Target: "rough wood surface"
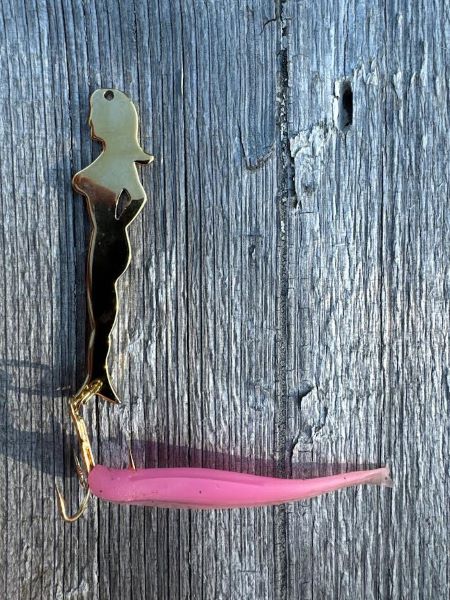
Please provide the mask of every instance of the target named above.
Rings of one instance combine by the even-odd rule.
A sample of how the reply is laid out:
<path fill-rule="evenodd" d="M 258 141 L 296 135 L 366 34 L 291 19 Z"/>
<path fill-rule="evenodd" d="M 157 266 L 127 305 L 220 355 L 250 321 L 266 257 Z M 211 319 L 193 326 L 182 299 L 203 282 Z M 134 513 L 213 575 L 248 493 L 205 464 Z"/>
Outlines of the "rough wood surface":
<path fill-rule="evenodd" d="M 449 176 L 450 13 L 446 2 L 284 1 L 56 1 L 0 2 L 0 211 L 0 299 L 3 333 L 0 337 L 1 478 L 0 597 L 8 599 L 335 599 L 447 599 L 449 588 Z M 91 161 L 95 152 L 86 123 L 90 92 L 109 85 L 127 91 L 139 107 L 143 147 L 158 157 L 152 167 L 141 170 L 150 201 L 132 229 L 133 263 L 121 282 L 122 305 L 114 343 L 113 374 L 124 403 L 115 409 L 101 403 L 87 411 L 96 457 L 107 465 L 125 465 L 129 443 L 140 466 L 201 465 L 267 474 L 307 476 L 390 462 L 396 485 L 395 490 L 350 489 L 316 500 L 276 508 L 210 512 L 169 511 L 92 504 L 87 516 L 71 527 L 58 518 L 54 494 L 55 479 L 75 504 L 78 487 L 70 453 L 76 448 L 65 401 L 83 380 L 86 335 L 84 275 L 88 229 L 83 201 L 72 192 L 71 175 Z M 353 120 L 348 115 L 350 88 L 353 93 Z"/>

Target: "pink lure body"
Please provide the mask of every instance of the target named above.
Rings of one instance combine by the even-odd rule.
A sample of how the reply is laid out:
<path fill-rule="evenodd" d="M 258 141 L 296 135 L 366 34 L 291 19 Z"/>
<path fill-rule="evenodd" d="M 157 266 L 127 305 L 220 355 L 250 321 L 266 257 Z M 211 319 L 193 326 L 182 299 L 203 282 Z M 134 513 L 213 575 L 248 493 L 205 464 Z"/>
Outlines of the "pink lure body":
<path fill-rule="evenodd" d="M 114 469 L 97 464 L 89 474 L 89 487 L 92 493 L 100 499 L 116 503 L 171 508 L 218 509 L 272 505 L 306 499 L 347 487 L 362 484 L 392 486 L 388 467 L 371 470 L 351 472 L 337 475 L 304 480 L 298 479 L 283 479 L 210 469 L 194 468 Z"/>

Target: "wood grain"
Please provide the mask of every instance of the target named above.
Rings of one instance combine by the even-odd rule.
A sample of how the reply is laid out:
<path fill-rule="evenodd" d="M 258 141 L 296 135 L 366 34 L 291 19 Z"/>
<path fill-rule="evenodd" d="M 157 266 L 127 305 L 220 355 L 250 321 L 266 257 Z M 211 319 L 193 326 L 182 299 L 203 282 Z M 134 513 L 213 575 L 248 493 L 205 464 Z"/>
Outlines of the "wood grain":
<path fill-rule="evenodd" d="M 449 16 L 446 2 L 282 1 L 72 1 L 2 2 L 0 6 L 0 211 L 0 299 L 3 333 L 0 337 L 0 441 L 1 597 L 9 599 L 329 599 L 446 599 L 449 586 L 449 238 Z M 120 283 L 121 307 L 115 335 L 111 370 L 124 404 L 112 408 L 100 402 L 87 411 L 96 457 L 106 465 L 125 466 L 129 444 L 139 466 L 206 466 L 266 474 L 310 476 L 390 462 L 395 480 L 395 490 L 358 489 L 278 508 L 216 512 L 170 511 L 92 504 L 87 516 L 71 527 L 59 520 L 54 495 L 55 479 L 75 505 L 78 490 L 71 453 L 76 446 L 65 402 L 83 380 L 86 336 L 84 280 L 88 223 L 82 199 L 72 193 L 71 176 L 96 156 L 86 122 L 90 92 L 109 85 L 126 91 L 139 108 L 142 146 L 157 158 L 141 175 L 150 200 L 130 231 L 135 257 Z M 353 92 L 353 122 L 343 130 L 343 83 Z"/>

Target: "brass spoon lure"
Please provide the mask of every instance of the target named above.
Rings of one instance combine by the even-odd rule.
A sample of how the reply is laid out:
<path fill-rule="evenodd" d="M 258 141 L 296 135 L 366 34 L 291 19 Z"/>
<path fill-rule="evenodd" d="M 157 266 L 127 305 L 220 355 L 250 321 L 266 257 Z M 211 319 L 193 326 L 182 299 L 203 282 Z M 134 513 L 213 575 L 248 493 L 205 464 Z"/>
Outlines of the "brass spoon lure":
<path fill-rule="evenodd" d="M 90 331 L 87 353 L 87 376 L 79 391 L 69 401 L 70 415 L 78 435 L 85 474 L 78 462 L 77 469 L 85 494 L 79 509 L 72 517 L 67 514 L 64 498 L 57 487 L 58 502 L 61 514 L 66 521 L 76 521 L 86 508 L 90 493 L 87 484 L 87 476 L 95 464 L 93 458 L 85 423 L 81 415 L 81 409 L 95 394 L 114 405 L 120 402 L 110 379 L 107 360 L 110 348 L 110 335 L 116 319 L 118 307 L 116 282 L 129 265 L 131 253 L 127 229 L 142 209 L 147 199 L 145 191 L 139 179 L 136 163 L 148 164 L 155 158 L 141 148 L 138 137 L 138 114 L 132 102 L 123 92 L 113 89 L 98 89 L 91 95 L 89 121 L 92 139 L 98 140 L 102 145 L 102 152 L 95 161 L 75 175 L 72 182 L 74 189 L 85 197 L 92 227 L 87 262 L 87 303 Z"/>

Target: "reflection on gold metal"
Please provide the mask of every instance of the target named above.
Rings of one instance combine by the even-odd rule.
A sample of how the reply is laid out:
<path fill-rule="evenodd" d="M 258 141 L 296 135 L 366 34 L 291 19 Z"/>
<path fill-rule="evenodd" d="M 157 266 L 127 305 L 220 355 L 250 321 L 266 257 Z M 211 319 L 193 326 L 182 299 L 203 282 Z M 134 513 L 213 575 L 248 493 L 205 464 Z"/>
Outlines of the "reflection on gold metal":
<path fill-rule="evenodd" d="M 70 414 L 78 436 L 85 474 L 78 465 L 77 470 L 85 495 L 78 511 L 72 517 L 67 514 L 63 496 L 57 489 L 59 509 L 64 520 L 72 522 L 78 519 L 86 508 L 90 493 L 87 484 L 87 476 L 94 463 L 86 427 L 80 411 L 82 407 L 92 396 L 97 395 L 112 403 L 120 403 L 111 381 L 107 361 L 110 345 L 110 336 L 116 317 L 118 307 L 116 283 L 130 262 L 130 247 L 127 229 L 146 203 L 146 195 L 139 178 L 136 163 L 147 164 L 153 160 L 153 156 L 144 152 L 138 141 L 138 119 L 136 110 L 130 99 L 123 93 L 114 89 L 98 89 L 91 95 L 89 122 L 92 138 L 102 142 L 102 152 L 94 162 L 76 174 L 73 179 L 73 185 L 76 191 L 85 196 L 92 227 L 88 256 L 87 273 L 87 301 L 90 329 L 90 335 L 87 353 L 87 376 L 80 390 L 70 401 Z"/>

